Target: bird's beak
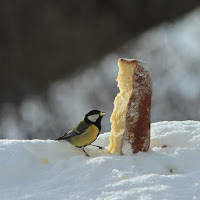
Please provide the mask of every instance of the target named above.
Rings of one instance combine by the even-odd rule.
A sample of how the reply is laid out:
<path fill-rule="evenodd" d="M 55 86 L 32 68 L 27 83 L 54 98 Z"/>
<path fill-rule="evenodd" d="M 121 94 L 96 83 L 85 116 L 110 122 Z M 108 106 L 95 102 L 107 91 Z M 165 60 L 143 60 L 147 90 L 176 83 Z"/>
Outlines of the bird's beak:
<path fill-rule="evenodd" d="M 100 116 L 104 116 L 105 114 L 105 112 L 100 112 Z"/>

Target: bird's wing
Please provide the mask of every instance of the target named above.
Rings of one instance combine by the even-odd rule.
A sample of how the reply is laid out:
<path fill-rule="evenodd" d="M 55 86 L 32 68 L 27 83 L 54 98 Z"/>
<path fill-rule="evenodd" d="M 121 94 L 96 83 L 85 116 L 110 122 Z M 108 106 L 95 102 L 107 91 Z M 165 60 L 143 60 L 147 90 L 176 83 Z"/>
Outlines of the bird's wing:
<path fill-rule="evenodd" d="M 68 131 L 68 132 L 64 134 L 60 137 L 56 140 L 63 140 L 67 139 L 66 140 L 70 138 L 71 137 L 82 134 L 89 126 L 89 125 L 84 122 L 84 119 L 80 121 L 79 124 L 72 129 Z"/>
<path fill-rule="evenodd" d="M 71 130 L 69 131 L 61 136 L 62 137 L 60 137 L 56 140 L 64 140 L 73 136 L 79 135 L 82 134 L 82 133 L 76 130 Z"/>

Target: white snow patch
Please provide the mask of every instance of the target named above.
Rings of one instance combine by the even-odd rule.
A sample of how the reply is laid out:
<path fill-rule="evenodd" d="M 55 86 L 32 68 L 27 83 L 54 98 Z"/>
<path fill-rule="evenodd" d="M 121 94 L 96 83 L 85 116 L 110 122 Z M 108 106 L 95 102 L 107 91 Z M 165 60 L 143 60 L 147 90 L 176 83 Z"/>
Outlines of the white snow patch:
<path fill-rule="evenodd" d="M 125 140 L 123 141 L 122 154 L 127 155 L 131 155 L 132 153 L 132 149 L 131 144 L 127 141 Z"/>
<path fill-rule="evenodd" d="M 174 121 L 170 122 L 163 122 L 153 123 L 151 127 L 151 148 L 147 153 L 142 152 L 132 155 L 121 156 L 117 154 L 113 155 L 108 155 L 105 150 L 100 150 L 94 147 L 86 147 L 85 150 L 92 156 L 87 158 L 81 150 L 64 141 L 42 140 L 0 140 L 0 200 L 21 200 L 25 199 L 32 200 L 40 200 L 47 199 L 54 200 L 99 199 L 113 200 L 123 199 L 127 200 L 132 199 L 148 200 L 153 199 L 165 199 L 176 200 L 200 199 L 200 122 L 194 121 Z M 109 144 L 109 139 L 110 133 L 100 134 L 95 144 L 103 146 L 107 148 Z M 165 148 L 161 147 L 165 144 Z"/>

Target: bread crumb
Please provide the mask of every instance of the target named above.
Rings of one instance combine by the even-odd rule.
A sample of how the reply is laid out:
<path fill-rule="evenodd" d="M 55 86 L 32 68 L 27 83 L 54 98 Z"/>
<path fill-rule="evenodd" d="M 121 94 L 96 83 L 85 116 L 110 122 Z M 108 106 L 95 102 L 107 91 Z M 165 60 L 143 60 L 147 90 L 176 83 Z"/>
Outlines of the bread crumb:
<path fill-rule="evenodd" d="M 42 161 L 43 164 L 48 164 L 49 163 L 47 158 L 43 158 Z"/>
<path fill-rule="evenodd" d="M 165 144 L 161 146 L 163 147 L 161 148 L 164 148 L 169 147 Z"/>

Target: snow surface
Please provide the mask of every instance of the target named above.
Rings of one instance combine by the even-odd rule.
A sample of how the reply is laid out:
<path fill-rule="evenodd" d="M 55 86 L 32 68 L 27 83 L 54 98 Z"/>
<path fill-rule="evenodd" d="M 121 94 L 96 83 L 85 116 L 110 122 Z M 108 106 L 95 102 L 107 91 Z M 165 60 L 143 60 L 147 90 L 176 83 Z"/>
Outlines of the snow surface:
<path fill-rule="evenodd" d="M 185 200 L 200 199 L 200 122 L 194 121 L 168 121 L 153 123 L 151 127 L 151 148 L 147 153 L 141 152 L 134 155 L 121 156 L 117 154 L 113 155 L 109 155 L 105 152 L 94 147 L 86 147 L 86 151 L 93 157 L 86 157 L 81 150 L 73 146 L 66 142 L 49 140 L 0 140 L 0 200 L 21 200 L 25 199 L 42 200 L 48 199 L 53 200 L 99 199 L 112 200 L 124 199 L 145 200 L 154 200 L 167 199 L 171 200 L 178 199 Z M 103 146 L 107 148 L 109 144 L 109 139 L 110 133 L 104 133 L 99 136 L 95 143 Z M 165 148 L 161 148 L 164 144 Z"/>

